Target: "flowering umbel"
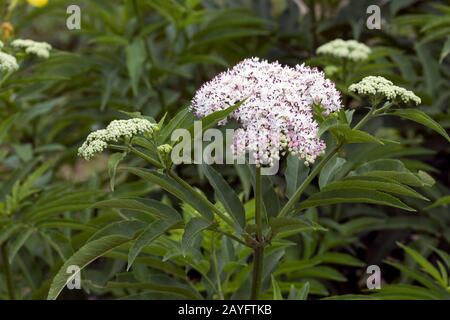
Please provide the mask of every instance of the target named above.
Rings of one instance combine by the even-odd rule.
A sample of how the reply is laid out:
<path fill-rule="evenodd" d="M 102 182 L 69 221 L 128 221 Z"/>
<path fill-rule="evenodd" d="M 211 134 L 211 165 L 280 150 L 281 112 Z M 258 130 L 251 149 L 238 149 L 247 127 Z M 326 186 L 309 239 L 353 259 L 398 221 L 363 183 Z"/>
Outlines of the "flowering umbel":
<path fill-rule="evenodd" d="M 331 56 L 336 58 L 340 58 L 347 59 L 353 61 L 359 61 L 366 60 L 371 52 L 370 48 L 364 44 L 354 40 L 349 40 L 335 39 L 319 47 L 316 51 L 317 54 L 321 54 Z"/>
<path fill-rule="evenodd" d="M 386 99 L 390 101 L 397 101 L 405 103 L 412 102 L 417 105 L 421 103 L 421 99 L 411 91 L 401 87 L 395 85 L 390 81 L 380 76 L 369 76 L 364 78 L 359 82 L 349 86 L 349 91 L 357 93 L 361 95 L 371 96 L 375 98 Z"/>
<path fill-rule="evenodd" d="M 33 54 L 41 58 L 49 58 L 50 52 L 51 48 L 52 49 L 51 45 L 45 42 L 38 42 L 33 40 L 27 39 L 16 39 L 11 42 L 12 47 L 24 49 L 27 54 Z"/>
<path fill-rule="evenodd" d="M 157 125 L 146 119 L 138 118 L 133 118 L 128 120 L 114 120 L 106 127 L 108 128 L 95 131 L 89 134 L 83 144 L 78 150 L 78 155 L 89 161 L 97 152 L 98 154 L 108 147 L 108 142 L 116 142 L 122 139 L 131 139 L 134 135 L 145 134 L 150 135 L 158 129 Z"/>
<path fill-rule="evenodd" d="M 218 75 L 199 89 L 192 100 L 190 108 L 197 117 L 203 117 L 218 110 L 222 110 L 240 101 L 245 100 L 239 108 L 231 114 L 231 118 L 235 119 L 242 125 L 234 134 L 232 149 L 235 156 L 240 156 L 247 153 L 252 157 L 256 165 L 271 165 L 287 152 L 297 155 L 308 163 L 312 163 L 325 150 L 325 143 L 318 138 L 318 125 L 313 116 L 313 106 L 317 104 L 322 106 L 326 115 L 341 108 L 340 94 L 330 80 L 324 78 L 324 74 L 316 69 L 312 69 L 303 65 L 298 65 L 294 67 L 284 66 L 277 62 L 272 63 L 258 58 L 251 58 L 243 61 L 232 68 Z"/>
<path fill-rule="evenodd" d="M 19 66 L 15 57 L 6 53 L 2 52 L 0 52 L 0 71 L 11 72 L 15 71 L 19 69 Z"/>

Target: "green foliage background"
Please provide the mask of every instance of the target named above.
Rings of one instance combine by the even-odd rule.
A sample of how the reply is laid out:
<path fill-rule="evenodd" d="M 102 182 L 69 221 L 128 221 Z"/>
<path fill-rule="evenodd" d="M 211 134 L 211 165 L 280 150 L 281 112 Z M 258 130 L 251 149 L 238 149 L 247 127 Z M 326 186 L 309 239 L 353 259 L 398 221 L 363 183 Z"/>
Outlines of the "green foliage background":
<path fill-rule="evenodd" d="M 75 1 L 51 0 L 46 7 L 32 8 L 23 0 L 7 18 L 7 1 L 3 0 L 1 22 L 9 21 L 14 28 L 14 37 L 46 41 L 55 47 L 49 60 L 26 59 L 17 73 L 0 81 L 0 243 L 2 247 L 0 282 L 0 299 L 46 299 L 53 281 L 49 297 L 55 298 L 68 276 L 58 271 L 71 264 L 86 266 L 82 272 L 83 290 L 63 290 L 59 298 L 208 299 L 248 298 L 251 249 L 211 231 L 218 226 L 203 225 L 194 203 L 180 200 L 165 191 L 151 178 L 138 179 L 142 172 L 114 171 L 115 187 L 111 192 L 109 174 L 115 157 L 100 156 L 89 163 L 78 158 L 75 152 L 90 131 L 103 127 L 113 119 L 127 117 L 120 111 L 137 112 L 155 119 L 178 119 L 199 86 L 219 72 L 247 57 L 257 56 L 291 65 L 304 63 L 322 68 L 333 65 L 338 71 L 329 75 L 344 94 L 350 117 L 358 121 L 365 114 L 367 102 L 347 92 L 348 85 L 368 75 L 381 75 L 414 92 L 422 98 L 420 110 L 438 123 L 438 127 L 427 119 L 414 122 L 388 116 L 376 118 L 364 129 L 385 144 L 362 143 L 348 145 L 323 168 L 318 179 L 304 191 L 302 220 L 278 221 L 278 232 L 284 233 L 266 252 L 262 297 L 269 299 L 449 299 L 450 204 L 449 145 L 445 132 L 450 126 L 450 59 L 450 7 L 446 1 L 393 0 L 381 5 L 382 30 L 366 29 L 366 8 L 374 1 L 206 0 L 77 0 L 82 16 L 81 30 L 67 30 L 66 25 L 66 7 Z M 176 168 L 176 173 L 222 210 L 224 201 L 209 182 L 216 179 L 234 191 L 242 202 L 247 221 L 254 216 L 251 170 L 245 166 L 219 166 L 207 168 L 187 164 Z M 351 175 L 362 175 L 380 170 L 407 187 L 396 193 L 402 204 L 386 206 L 385 201 L 324 201 L 326 190 L 339 190 L 348 198 L 365 188 L 362 182 L 351 181 Z M 293 158 L 287 158 L 279 175 L 264 180 L 266 209 L 276 211 L 292 194 L 307 174 L 307 168 Z M 314 55 L 318 46 L 335 38 L 354 39 L 365 43 L 373 49 L 370 59 L 349 69 L 335 61 Z M 368 291 L 365 282 L 367 265 L 381 266 L 383 283 L 381 290 Z M 154 207 L 168 217 L 175 211 L 188 223 L 180 230 L 177 219 L 170 225 L 158 225 L 149 213 Z M 136 250 L 136 231 L 148 228 L 160 237 Z M 119 165 L 125 167 L 139 167 L 145 165 L 142 159 L 127 157 Z M 128 270 L 130 248 L 136 252 L 132 267 Z M 193 119 L 183 115 L 186 123 Z"/>

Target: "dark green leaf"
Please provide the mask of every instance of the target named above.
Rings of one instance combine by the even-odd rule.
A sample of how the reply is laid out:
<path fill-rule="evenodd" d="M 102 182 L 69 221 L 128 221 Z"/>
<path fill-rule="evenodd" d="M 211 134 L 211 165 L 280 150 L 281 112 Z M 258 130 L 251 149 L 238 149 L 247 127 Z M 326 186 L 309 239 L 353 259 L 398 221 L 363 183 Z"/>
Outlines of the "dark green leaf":
<path fill-rule="evenodd" d="M 193 218 L 189 220 L 189 221 L 186 225 L 184 233 L 182 239 L 182 250 L 185 255 L 187 251 L 190 247 L 191 247 L 192 243 L 196 237 L 198 235 L 204 230 L 212 226 L 212 223 L 201 218 Z"/>
<path fill-rule="evenodd" d="M 300 185 L 306 178 L 310 170 L 297 156 L 289 155 L 286 160 L 287 165 L 285 173 L 286 185 L 286 197 L 291 198 L 297 189 Z"/>
<path fill-rule="evenodd" d="M 128 255 L 128 263 L 127 270 L 129 270 L 133 263 L 136 258 L 143 248 L 148 245 L 158 237 L 164 233 L 174 225 L 163 220 L 157 220 L 152 223 L 145 228 L 143 232 L 139 235 L 131 248 Z"/>
<path fill-rule="evenodd" d="M 322 169 L 319 176 L 319 186 L 321 190 L 329 183 L 331 182 L 337 173 L 342 167 L 346 161 L 345 159 L 336 156 L 331 159 L 327 163 Z"/>
<path fill-rule="evenodd" d="M 425 113 L 417 109 L 397 109 L 399 110 L 394 110 L 392 114 L 396 115 L 401 117 L 421 124 L 435 131 L 441 135 L 450 142 L 450 137 L 442 126 Z"/>
<path fill-rule="evenodd" d="M 126 170 L 146 180 L 156 184 L 165 190 L 169 192 L 181 200 L 186 202 L 194 208 L 208 220 L 213 220 L 213 214 L 210 209 L 205 203 L 194 196 L 187 190 L 176 181 L 175 180 L 153 170 L 146 170 L 137 168 L 133 168 L 129 167 Z"/>
<path fill-rule="evenodd" d="M 386 193 L 372 190 L 371 189 L 347 188 L 349 189 L 342 190 L 322 191 L 311 196 L 300 204 L 300 209 L 304 209 L 312 207 L 328 205 L 340 203 L 369 203 L 390 206 L 409 211 L 415 211 L 415 210 L 396 198 Z"/>
<path fill-rule="evenodd" d="M 135 95 L 137 95 L 138 91 L 138 86 L 140 78 L 144 70 L 144 63 L 146 59 L 145 55 L 145 51 L 143 39 L 137 38 L 132 43 L 127 46 L 126 51 L 127 66 L 129 75 L 131 79 L 132 88 Z"/>
<path fill-rule="evenodd" d="M 83 268 L 98 258 L 104 255 L 113 249 L 118 247 L 130 241 L 130 238 L 116 235 L 112 235 L 105 237 L 93 241 L 86 244 L 81 248 L 71 257 L 67 260 L 58 272 L 52 282 L 49 291 L 47 298 L 49 300 L 55 300 L 66 285 L 68 283 L 78 275 L 78 273 L 67 273 L 68 266 L 75 265 L 80 268 L 80 273 Z"/>
<path fill-rule="evenodd" d="M 202 170 L 208 180 L 215 191 L 216 195 L 219 200 L 224 206 L 227 211 L 244 230 L 245 226 L 245 211 L 243 205 L 234 191 L 221 175 L 209 165 L 201 165 Z"/>

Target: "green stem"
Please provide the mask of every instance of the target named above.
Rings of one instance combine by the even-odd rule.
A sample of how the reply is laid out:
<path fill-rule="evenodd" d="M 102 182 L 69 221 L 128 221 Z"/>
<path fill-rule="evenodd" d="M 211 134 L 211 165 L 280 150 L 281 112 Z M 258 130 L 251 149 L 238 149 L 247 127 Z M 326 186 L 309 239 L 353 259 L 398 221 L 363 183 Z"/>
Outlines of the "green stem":
<path fill-rule="evenodd" d="M 368 121 L 372 118 L 375 112 L 375 107 L 371 107 L 368 113 L 353 127 L 354 130 L 358 130 L 359 129 Z"/>
<path fill-rule="evenodd" d="M 142 152 L 132 146 L 129 146 L 130 151 L 136 155 L 142 158 L 154 166 L 160 169 L 163 169 L 164 167 L 161 163 Z"/>
<path fill-rule="evenodd" d="M 255 182 L 255 220 L 257 235 L 257 240 L 260 241 L 262 240 L 262 224 L 261 203 L 261 169 L 260 167 L 256 167 Z"/>
<path fill-rule="evenodd" d="M 306 188 L 317 175 L 324 166 L 338 151 L 341 148 L 342 144 L 338 144 L 318 163 L 307 177 L 302 183 L 296 191 L 294 195 L 293 195 L 282 209 L 279 214 L 280 218 L 288 214 L 295 204 L 300 198 L 302 194 Z"/>
<path fill-rule="evenodd" d="M 5 81 L 8 80 L 13 73 L 13 71 L 9 71 L 1 78 L 0 82 L 0 86 L 1 88 Z"/>
<path fill-rule="evenodd" d="M 246 242 L 242 240 L 238 237 L 219 228 L 213 228 L 215 229 L 210 229 L 218 233 L 230 238 L 230 239 L 234 240 L 239 243 L 243 245 L 248 247 L 249 246 Z"/>
<path fill-rule="evenodd" d="M 152 165 L 159 169 L 163 169 L 164 167 L 163 165 L 156 160 L 150 157 L 144 153 L 130 145 L 129 146 L 109 145 L 108 147 L 111 149 L 127 152 L 129 151 L 141 158 L 145 160 Z"/>
<path fill-rule="evenodd" d="M 263 266 L 264 250 L 263 244 L 264 242 L 262 230 L 262 222 L 261 203 L 262 199 L 261 194 L 261 168 L 256 166 L 255 185 L 255 215 L 256 233 L 256 237 L 257 243 L 254 248 L 253 261 L 253 275 L 252 279 L 251 300 L 258 300 L 261 287 Z"/>
<path fill-rule="evenodd" d="M 3 261 L 4 267 L 4 273 L 6 281 L 7 287 L 8 292 L 10 300 L 15 300 L 15 293 L 12 278 L 12 274 L 8 258 L 9 254 L 8 253 L 7 243 L 5 242 L 1 247 L 2 263 Z"/>
<path fill-rule="evenodd" d="M 344 144 L 340 143 L 333 148 L 314 168 L 308 176 L 302 183 L 298 188 L 293 196 L 289 200 L 279 213 L 279 217 L 285 216 L 289 213 L 295 204 L 300 198 L 302 194 L 306 188 L 319 173 L 320 171 L 325 165 L 340 149 Z M 352 128 L 358 130 L 368 121 L 374 116 L 375 107 L 371 107 L 370 111 Z"/>
<path fill-rule="evenodd" d="M 264 248 L 262 247 L 258 247 L 254 249 L 253 264 L 253 270 L 251 298 L 253 300 L 258 300 L 259 298 L 259 293 L 261 288 L 262 278 L 263 264 L 264 252 Z"/>
<path fill-rule="evenodd" d="M 380 115 L 384 113 L 391 107 L 395 104 L 392 102 L 386 102 L 380 109 L 374 110 L 373 115 Z"/>

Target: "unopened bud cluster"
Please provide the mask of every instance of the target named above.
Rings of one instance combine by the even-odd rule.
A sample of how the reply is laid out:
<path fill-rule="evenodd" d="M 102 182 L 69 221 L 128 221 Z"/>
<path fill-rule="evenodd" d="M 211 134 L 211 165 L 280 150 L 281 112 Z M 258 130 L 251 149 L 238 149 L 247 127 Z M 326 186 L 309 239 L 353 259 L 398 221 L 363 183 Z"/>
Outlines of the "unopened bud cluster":
<path fill-rule="evenodd" d="M 122 139 L 131 139 L 133 136 L 142 134 L 151 135 L 154 131 L 158 130 L 158 126 L 146 119 L 137 118 L 126 120 L 114 120 L 106 127 L 108 128 L 95 131 L 89 134 L 83 144 L 78 150 L 78 155 L 89 161 L 96 153 L 100 153 L 108 147 L 108 143 L 112 142 L 116 142 Z"/>
<path fill-rule="evenodd" d="M 53 49 L 51 45 L 45 42 L 38 42 L 33 40 L 25 39 L 16 39 L 11 42 L 11 46 L 15 48 L 23 49 L 28 54 L 32 54 L 37 56 L 41 58 L 48 58 L 50 54 L 50 50 Z"/>
<path fill-rule="evenodd" d="M 361 61 L 366 60 L 371 52 L 370 48 L 364 44 L 354 40 L 349 40 L 335 39 L 319 47 L 316 51 L 317 54 L 328 55 L 336 58 L 340 58 L 347 59 L 353 61 Z"/>
<path fill-rule="evenodd" d="M 11 47 L 15 49 L 23 49 L 26 54 L 30 54 L 38 56 L 40 58 L 49 58 L 50 54 L 50 50 L 52 49 L 51 45 L 45 42 L 39 42 L 27 39 L 17 39 L 10 42 Z M 15 56 L 12 55 L 3 51 L 0 51 L 0 71 L 5 72 L 13 72 L 19 70 L 19 65 Z M 4 50 L 4 43 L 0 41 L 0 50 Z"/>
<path fill-rule="evenodd" d="M 395 85 L 390 81 L 380 76 L 369 76 L 364 78 L 359 82 L 349 86 L 349 90 L 358 94 L 367 96 L 371 96 L 375 98 L 384 98 L 390 101 L 396 100 L 400 102 L 407 103 L 412 102 L 417 105 L 421 103 L 421 99 L 411 91 L 401 87 Z"/>
<path fill-rule="evenodd" d="M 172 146 L 168 144 L 164 144 L 157 147 L 158 152 L 160 152 L 162 154 L 170 154 L 170 153 L 172 150 Z"/>
<path fill-rule="evenodd" d="M 15 57 L 11 55 L 4 52 L 0 52 L 0 71 L 8 72 L 12 72 L 18 70 L 19 68 L 19 66 Z"/>

